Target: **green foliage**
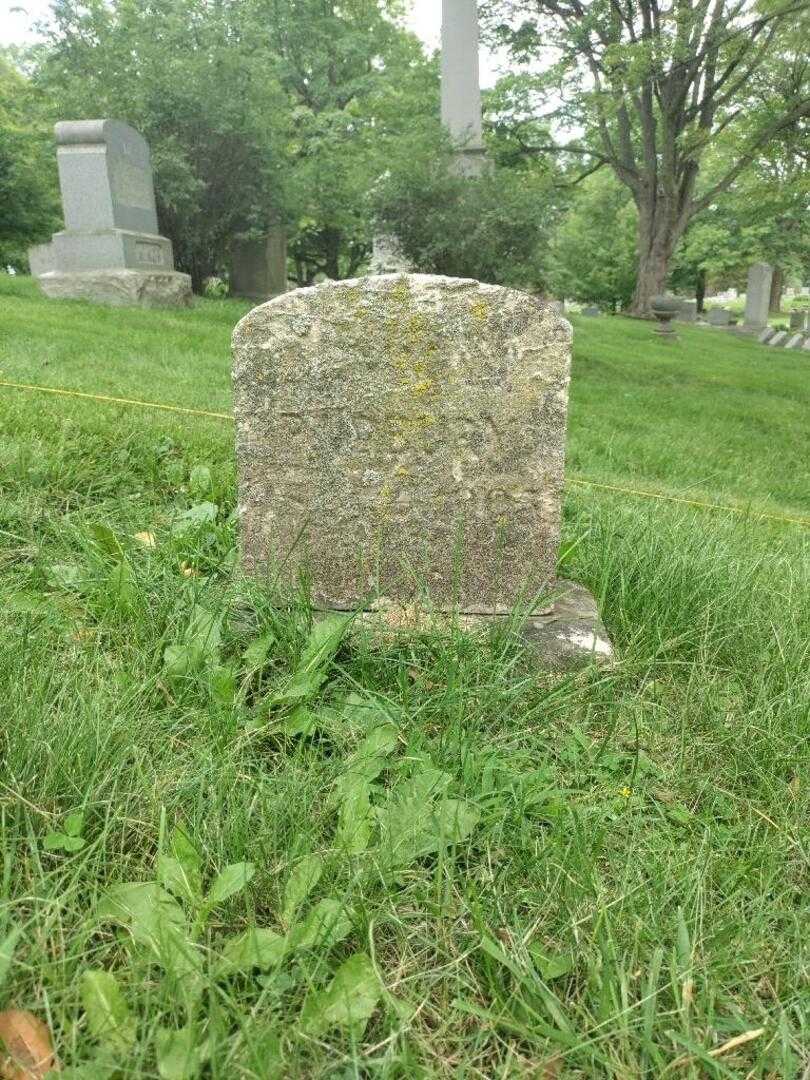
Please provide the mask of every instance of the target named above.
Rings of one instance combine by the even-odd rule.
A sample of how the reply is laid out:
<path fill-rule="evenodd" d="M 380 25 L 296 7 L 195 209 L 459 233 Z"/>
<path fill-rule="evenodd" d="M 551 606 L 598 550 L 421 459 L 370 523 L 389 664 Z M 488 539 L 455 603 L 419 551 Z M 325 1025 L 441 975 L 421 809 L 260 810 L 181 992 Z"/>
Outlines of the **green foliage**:
<path fill-rule="evenodd" d="M 378 229 L 396 235 L 407 257 L 420 271 L 472 278 L 539 291 L 546 285 L 544 255 L 555 210 L 551 178 L 544 170 L 493 165 L 478 178 L 461 177 L 455 168 L 452 146 L 435 126 L 426 128 L 400 144 L 390 161 L 387 175 L 376 188 L 373 199 Z"/>
<path fill-rule="evenodd" d="M 52 149 L 52 137 L 45 117 L 41 99 L 27 78 L 14 69 L 0 50 L 0 268 L 10 265 L 19 270 L 27 269 L 27 247 L 48 238 L 59 225 L 55 160 Z"/>
<path fill-rule="evenodd" d="M 372 961 L 366 954 L 358 953 L 344 962 L 327 988 L 312 995 L 306 1002 L 301 1021 L 303 1029 L 313 1035 L 319 1035 L 336 1026 L 349 1028 L 355 1038 L 361 1038 L 366 1026 L 382 995 L 382 989 Z"/>
<path fill-rule="evenodd" d="M 36 82 L 47 94 L 54 117 L 104 115 L 125 119 L 142 133 L 151 146 L 160 226 L 172 240 L 178 267 L 191 273 L 196 292 L 210 275 L 226 275 L 232 238 L 260 235 L 277 221 L 288 228 L 291 274 L 303 285 L 319 276 L 344 277 L 358 270 L 368 252 L 371 228 L 366 194 L 384 166 L 388 135 L 401 130 L 426 99 L 425 86 L 436 84 L 435 71 L 425 60 L 417 41 L 388 18 L 397 3 L 359 0 L 339 6 L 308 0 L 292 5 L 256 0 L 210 4 L 197 0 L 168 0 L 157 8 L 148 0 L 113 0 L 112 4 L 59 0 L 55 5 L 47 47 L 36 59 Z"/>
<path fill-rule="evenodd" d="M 767 261 L 780 270 L 784 278 L 803 283 L 810 277 L 810 181 L 802 148 L 791 140 L 782 140 L 775 143 L 712 205 L 692 223 L 676 256 L 673 271 L 673 282 L 691 288 L 699 274 L 716 283 L 745 287 L 748 266 L 755 261 Z M 707 185 L 728 166 L 737 149 L 733 144 L 719 148 L 709 155 L 703 184 Z"/>
<path fill-rule="evenodd" d="M 368 194 L 389 163 L 392 149 L 438 110 L 438 81 L 436 65 L 426 60 L 419 41 L 397 27 L 392 18 L 401 9 L 398 0 L 356 0 L 340 5 L 304 0 L 293 5 L 258 3 L 255 16 L 278 52 L 280 77 L 292 103 L 291 136 L 287 148 L 289 167 L 289 215 L 294 226 L 289 245 L 292 275 L 299 285 L 309 285 L 320 275 L 336 278 L 354 275 L 369 255 L 372 227 Z"/>
<path fill-rule="evenodd" d="M 61 831 L 50 831 L 45 837 L 43 843 L 43 850 L 53 852 L 62 851 L 66 853 L 73 853 L 83 849 L 87 841 L 81 836 L 84 825 L 84 816 L 82 812 L 74 812 L 65 817 Z"/>
<path fill-rule="evenodd" d="M 86 970 L 82 976 L 82 1002 L 90 1031 L 97 1040 L 108 1045 L 114 1053 L 126 1053 L 132 1046 L 136 1038 L 135 1022 L 125 1001 L 117 981 L 113 975 L 102 970 Z"/>
<path fill-rule="evenodd" d="M 636 282 L 636 242 L 637 214 L 629 195 L 609 173 L 600 172 L 586 179 L 575 191 L 571 205 L 554 233 L 548 257 L 550 285 L 555 295 L 587 303 L 597 303 L 607 310 L 619 310 L 629 305 Z"/>

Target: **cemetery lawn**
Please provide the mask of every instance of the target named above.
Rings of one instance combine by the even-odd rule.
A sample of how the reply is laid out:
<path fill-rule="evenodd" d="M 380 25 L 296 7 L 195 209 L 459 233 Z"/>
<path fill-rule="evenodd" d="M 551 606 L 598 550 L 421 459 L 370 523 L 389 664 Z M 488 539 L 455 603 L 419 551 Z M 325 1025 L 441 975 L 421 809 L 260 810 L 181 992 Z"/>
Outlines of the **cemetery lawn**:
<path fill-rule="evenodd" d="M 233 426 L 226 420 L 0 388 L 0 841 L 0 1008 L 29 1009 L 47 1023 L 71 1078 L 556 1077 L 807 1077 L 810 1037 L 808 708 L 810 701 L 810 528 L 761 516 L 810 517 L 810 355 L 771 350 L 721 332 L 683 325 L 678 346 L 657 344 L 645 322 L 575 319 L 569 477 L 740 508 L 719 512 L 570 483 L 561 569 L 595 591 L 620 658 L 614 669 L 555 680 L 538 675 L 507 633 L 482 641 L 447 632 L 384 647 L 312 628 L 305 605 L 240 577 L 236 556 Z M 0 379 L 228 413 L 230 331 L 248 305 L 208 300 L 187 312 L 116 311 L 40 299 L 31 281 L 0 276 Z"/>

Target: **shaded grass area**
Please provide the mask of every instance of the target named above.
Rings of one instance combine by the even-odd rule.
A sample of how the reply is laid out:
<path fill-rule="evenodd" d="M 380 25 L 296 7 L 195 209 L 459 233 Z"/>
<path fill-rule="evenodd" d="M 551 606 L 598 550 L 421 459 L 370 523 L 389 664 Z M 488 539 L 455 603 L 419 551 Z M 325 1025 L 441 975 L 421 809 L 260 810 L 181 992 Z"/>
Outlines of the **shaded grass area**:
<path fill-rule="evenodd" d="M 508 634 L 481 640 L 450 632 L 383 647 L 339 635 L 314 655 L 307 606 L 240 578 L 236 564 L 232 432 L 226 423 L 0 391 L 0 695 L 0 807 L 3 853 L 0 936 L 22 929 L 0 999 L 47 1018 L 63 1060 L 82 1076 L 145 1077 L 170 1074 L 221 1077 L 705 1077 L 802 1077 L 808 1063 L 807 760 L 810 616 L 808 531 L 576 489 L 566 500 L 564 570 L 594 588 L 621 659 L 615 670 L 555 681 L 539 676 Z M 577 323 L 571 450 L 574 469 L 611 482 L 651 476 L 665 490 L 699 492 L 806 514 L 806 369 L 752 345 L 690 328 L 685 353 L 645 352 L 648 326 L 609 319 Z M 215 303 L 178 316 L 109 311 L 38 301 L 27 283 L 0 281 L 0 376 L 219 409 L 228 406 L 227 340 L 239 306 Z M 255 875 L 203 915 L 194 891 L 179 899 L 182 941 L 136 942 L 105 914 L 105 894 L 122 883 L 155 881 L 157 857 L 176 857 L 178 823 L 198 855 L 203 892 L 227 865 L 253 864 Z M 114 974 L 129 1009 L 131 1026 L 95 1023 L 86 971 Z M 329 1009 L 328 989 L 347 969 L 374 1007 L 367 1021 Z M 282 956 L 265 933 L 261 962 L 227 970 L 229 943 L 251 926 L 286 940 Z M 48 840 L 81 810 L 81 849 L 69 852 Z M 337 915 L 302 943 L 302 926 L 327 909 Z M 311 874 L 296 906 L 291 882 Z M 188 1054 L 167 1054 L 188 1036 Z"/>

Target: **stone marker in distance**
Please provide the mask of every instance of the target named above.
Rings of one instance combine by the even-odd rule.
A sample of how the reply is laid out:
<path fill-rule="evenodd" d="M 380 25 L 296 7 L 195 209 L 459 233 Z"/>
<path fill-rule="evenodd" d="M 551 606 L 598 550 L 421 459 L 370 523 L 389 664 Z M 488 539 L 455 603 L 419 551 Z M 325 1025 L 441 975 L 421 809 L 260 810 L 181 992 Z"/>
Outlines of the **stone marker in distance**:
<path fill-rule="evenodd" d="M 773 274 L 773 269 L 771 265 L 766 263 L 755 263 L 749 269 L 747 284 L 746 302 L 743 329 L 748 332 L 758 333 L 768 324 L 770 293 Z"/>
<path fill-rule="evenodd" d="M 57 162 L 66 229 L 54 235 L 50 244 L 38 246 L 29 255 L 33 273 L 50 262 L 51 268 L 36 275 L 45 295 L 57 299 L 85 299 L 117 306 L 184 306 L 191 302 L 190 276 L 175 271 L 171 241 L 159 235 L 149 148 L 138 132 L 123 122 L 105 119 L 60 122 L 56 124 Z"/>
<path fill-rule="evenodd" d="M 231 246 L 231 260 L 232 264 L 231 291 L 233 295 L 264 302 L 287 291 L 287 251 L 286 232 L 283 227 L 274 227 L 260 238 L 235 240 Z"/>
<path fill-rule="evenodd" d="M 678 310 L 675 316 L 675 320 L 680 322 L 693 323 L 697 321 L 697 302 L 693 300 L 680 299 Z"/>
<path fill-rule="evenodd" d="M 558 593 L 556 610 L 529 618 L 526 630 L 550 664 L 566 666 L 576 659 L 609 656 L 611 650 L 591 597 L 578 587 L 554 581 L 559 544 L 571 344 L 571 326 L 549 306 L 517 291 L 467 280 L 418 275 L 387 275 L 299 289 L 253 310 L 234 331 L 234 382 L 242 549 L 246 569 L 290 586 L 307 580 L 315 607 L 327 609 L 412 609 L 449 612 L 476 624 Z"/>

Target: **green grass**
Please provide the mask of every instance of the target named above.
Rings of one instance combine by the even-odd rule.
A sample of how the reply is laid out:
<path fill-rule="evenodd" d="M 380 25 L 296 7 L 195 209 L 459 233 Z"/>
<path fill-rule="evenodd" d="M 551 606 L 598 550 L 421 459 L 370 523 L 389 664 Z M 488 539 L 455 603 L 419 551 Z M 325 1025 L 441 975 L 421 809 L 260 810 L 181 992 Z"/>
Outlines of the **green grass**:
<path fill-rule="evenodd" d="M 435 634 L 384 648 L 335 638 L 296 681 L 316 720 L 307 735 L 292 735 L 286 698 L 312 632 L 307 608 L 241 579 L 235 559 L 233 432 L 230 423 L 0 388 L 0 822 L 3 853 L 0 936 L 22 931 L 0 991 L 0 1007 L 28 1008 L 47 1021 L 73 1077 L 158 1077 L 196 1074 L 217 1078 L 320 1077 L 804 1077 L 810 1043 L 807 870 L 810 585 L 808 529 L 760 519 L 758 512 L 810 517 L 807 425 L 810 373 L 807 360 L 702 328 L 679 327 L 680 345 L 660 346 L 645 323 L 577 319 L 569 459 L 572 475 L 752 509 L 736 516 L 572 486 L 565 505 L 565 570 L 595 590 L 620 658 L 615 669 L 555 681 L 537 674 L 513 640 Z M 117 311 L 40 300 L 30 281 L 0 277 L 0 378 L 227 412 L 229 405 L 229 334 L 245 306 L 212 301 L 180 313 Z M 178 823 L 199 854 L 204 889 L 226 865 L 252 863 L 255 875 L 207 912 L 190 892 L 172 934 L 139 946 L 104 915 L 105 893 L 124 882 L 154 882 L 159 853 L 165 879 Z M 261 970 L 223 971 L 227 941 L 254 926 L 277 932 Z M 339 1023 L 343 999 L 324 995 L 336 973 L 366 989 L 374 1009 L 366 1026 Z M 88 969 L 115 975 L 133 1021 L 100 1017 Z M 207 1060 L 171 1063 L 164 1029 L 187 1030 Z M 290 908 L 290 881 L 317 866 L 322 871 L 297 911 Z M 84 811 L 79 851 L 54 838 L 74 811 Z M 206 501 L 219 507 L 215 519 L 178 529 L 177 516 Z M 337 911 L 336 921 L 302 939 L 298 929 L 313 911 Z M 385 845 L 397 823 L 411 842 L 397 861 Z M 762 1028 L 756 1039 L 712 1057 L 729 1039 Z M 153 532 L 153 549 L 133 537 Z"/>

